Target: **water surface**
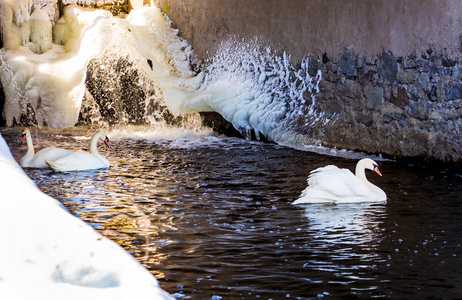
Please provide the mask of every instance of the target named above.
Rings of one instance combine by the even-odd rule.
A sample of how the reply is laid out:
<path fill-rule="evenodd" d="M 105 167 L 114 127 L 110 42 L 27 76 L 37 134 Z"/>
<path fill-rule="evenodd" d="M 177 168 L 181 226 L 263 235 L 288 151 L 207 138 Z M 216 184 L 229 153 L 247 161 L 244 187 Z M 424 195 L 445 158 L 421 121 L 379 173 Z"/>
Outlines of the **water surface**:
<path fill-rule="evenodd" d="M 111 148 L 98 147 L 112 164 L 110 169 L 80 172 L 56 173 L 49 170 L 30 169 L 26 172 L 37 184 L 41 190 L 62 202 L 71 213 L 82 219 L 104 235 L 118 243 L 141 262 L 159 281 L 163 289 L 180 299 L 330 299 L 358 297 L 363 298 L 454 298 L 462 296 L 462 225 L 461 221 L 462 191 L 462 171 L 460 166 L 419 164 L 379 161 L 383 178 L 369 171 L 368 178 L 386 192 L 389 199 L 386 204 L 355 204 L 333 205 L 326 204 L 297 206 L 291 204 L 306 186 L 306 178 L 312 169 L 329 164 L 334 164 L 354 170 L 356 160 L 334 157 L 296 150 L 271 144 L 204 133 L 175 131 L 157 135 L 144 128 L 126 135 L 110 130 Z M 54 145 L 70 149 L 87 149 L 92 130 L 83 127 L 65 130 L 32 132 L 36 149 Z M 25 145 L 19 145 L 21 127 L 1 131 L 17 160 L 25 153 Z"/>

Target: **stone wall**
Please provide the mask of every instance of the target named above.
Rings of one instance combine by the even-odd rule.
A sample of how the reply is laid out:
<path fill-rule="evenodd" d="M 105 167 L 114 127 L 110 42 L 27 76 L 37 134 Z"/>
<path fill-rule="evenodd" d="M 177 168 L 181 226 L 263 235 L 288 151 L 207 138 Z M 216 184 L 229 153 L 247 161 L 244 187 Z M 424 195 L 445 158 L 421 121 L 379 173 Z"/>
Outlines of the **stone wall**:
<path fill-rule="evenodd" d="M 295 65 L 305 56 L 310 56 L 311 70 L 321 69 L 323 74 L 320 92 L 317 97 L 320 108 L 336 120 L 325 126 L 299 127 L 298 131 L 321 139 L 326 145 L 399 156 L 424 157 L 457 161 L 462 161 L 462 120 L 460 110 L 462 95 L 461 67 L 462 59 L 462 2 L 455 0 L 435 0 L 413 1 L 389 0 L 320 0 L 306 1 L 290 0 L 286 1 L 264 0 L 153 0 L 154 4 L 162 8 L 179 30 L 181 35 L 191 43 L 197 55 L 202 59 L 212 56 L 220 43 L 233 37 L 250 39 L 257 36 L 272 46 L 273 50 L 290 54 Z"/>
<path fill-rule="evenodd" d="M 337 121 L 322 128 L 317 128 L 312 134 L 320 138 L 330 145 L 400 156 L 429 157 L 445 160 L 460 160 L 462 156 L 462 113 L 460 109 L 462 105 L 462 81 L 461 62 L 454 60 L 443 54 L 437 54 L 429 48 L 425 53 L 400 57 L 396 56 L 390 52 L 384 52 L 367 60 L 345 53 L 339 59 L 331 60 L 325 55 L 318 64 L 324 75 L 319 96 L 321 109 L 336 117 Z"/>

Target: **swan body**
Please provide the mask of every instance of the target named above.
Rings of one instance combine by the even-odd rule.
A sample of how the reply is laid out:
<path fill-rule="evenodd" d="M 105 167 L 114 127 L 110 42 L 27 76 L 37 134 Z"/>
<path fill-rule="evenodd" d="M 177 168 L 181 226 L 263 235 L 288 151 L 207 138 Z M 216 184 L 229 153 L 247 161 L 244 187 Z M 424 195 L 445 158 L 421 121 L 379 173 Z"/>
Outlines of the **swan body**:
<path fill-rule="evenodd" d="M 365 169 L 369 169 L 374 171 L 381 176 L 377 163 L 371 159 L 367 158 L 360 160 L 357 164 L 355 174 L 347 169 L 341 169 L 333 165 L 330 165 L 316 169 L 309 174 L 308 181 L 308 187 L 302 193 L 299 199 L 293 202 L 293 204 L 320 203 L 343 203 L 366 202 L 383 202 L 387 200 L 385 192 L 381 189 L 368 181 L 365 174 Z"/>
<path fill-rule="evenodd" d="M 109 147 L 109 139 L 103 131 L 99 130 L 92 137 L 90 144 L 90 152 L 72 152 L 68 155 L 62 157 L 54 161 L 50 160 L 46 160 L 46 164 L 52 169 L 57 172 L 76 171 L 106 168 L 110 166 L 110 164 L 108 160 L 98 153 L 97 148 L 97 144 L 98 140 L 103 140 L 107 147 Z"/>
<path fill-rule="evenodd" d="M 21 142 L 26 141 L 27 147 L 27 151 L 25 155 L 20 159 L 20 163 L 21 167 L 26 168 L 49 168 L 45 161 L 46 160 L 56 160 L 64 156 L 68 155 L 72 153 L 72 151 L 64 149 L 53 147 L 49 147 L 41 150 L 35 153 L 30 131 L 26 127 L 22 132 L 22 137 Z"/>

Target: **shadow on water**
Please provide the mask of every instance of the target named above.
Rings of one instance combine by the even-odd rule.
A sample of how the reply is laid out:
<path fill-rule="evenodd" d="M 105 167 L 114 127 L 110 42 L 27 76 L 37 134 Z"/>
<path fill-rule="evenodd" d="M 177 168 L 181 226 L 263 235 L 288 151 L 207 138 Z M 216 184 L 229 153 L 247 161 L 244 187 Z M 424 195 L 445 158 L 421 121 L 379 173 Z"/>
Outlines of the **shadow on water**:
<path fill-rule="evenodd" d="M 354 169 L 355 161 L 300 151 L 274 145 L 240 139 L 210 136 L 169 139 L 128 138 L 111 138 L 111 148 L 103 153 L 112 163 L 109 169 L 84 172 L 56 173 L 46 170 L 27 170 L 28 175 L 35 181 L 41 190 L 61 201 L 68 210 L 123 247 L 152 272 L 166 291 L 180 299 L 221 299 L 274 299 L 287 298 L 300 299 L 352 297 L 429 298 L 456 298 L 462 294 L 460 271 L 462 264 L 461 235 L 462 169 L 445 166 L 429 167 L 389 161 L 380 162 L 383 177 L 368 173 L 370 180 L 384 189 L 390 199 L 386 205 L 364 204 L 291 206 L 306 186 L 306 178 L 312 169 L 329 164 Z M 73 129 L 66 133 L 42 132 L 36 148 L 43 148 L 53 142 L 67 148 L 84 148 L 89 139 L 74 139 L 74 135 L 91 136 L 91 132 Z M 25 146 L 18 146 L 14 129 L 2 132 L 17 160 L 25 152 Z"/>

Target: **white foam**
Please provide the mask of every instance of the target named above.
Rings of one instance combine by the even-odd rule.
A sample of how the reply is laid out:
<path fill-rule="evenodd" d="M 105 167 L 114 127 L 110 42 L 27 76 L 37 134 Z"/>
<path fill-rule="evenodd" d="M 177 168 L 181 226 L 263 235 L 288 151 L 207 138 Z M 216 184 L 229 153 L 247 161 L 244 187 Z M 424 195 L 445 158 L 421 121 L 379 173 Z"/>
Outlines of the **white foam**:
<path fill-rule="evenodd" d="M 114 139 L 136 139 L 154 141 L 169 141 L 179 139 L 193 139 L 199 137 L 213 137 L 217 135 L 210 128 L 194 129 L 178 127 L 168 126 L 121 126 L 110 130 L 108 134 L 111 140 Z"/>

